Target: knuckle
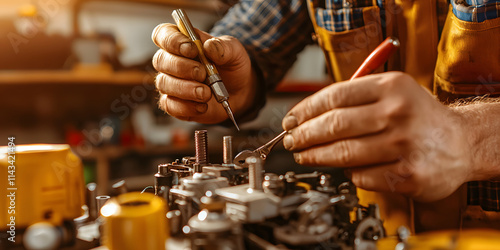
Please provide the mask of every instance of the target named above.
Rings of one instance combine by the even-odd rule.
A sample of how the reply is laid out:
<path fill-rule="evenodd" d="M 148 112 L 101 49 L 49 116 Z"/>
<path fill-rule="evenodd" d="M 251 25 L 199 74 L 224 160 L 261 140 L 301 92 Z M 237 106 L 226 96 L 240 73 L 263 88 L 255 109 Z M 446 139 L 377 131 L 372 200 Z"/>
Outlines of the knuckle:
<path fill-rule="evenodd" d="M 305 104 L 304 108 L 304 112 L 306 116 L 311 116 L 315 114 L 316 106 L 313 98 L 308 98 L 308 99 Z M 299 119 L 299 125 L 301 121 Z"/>
<path fill-rule="evenodd" d="M 152 36 L 152 41 L 159 47 L 161 46 L 159 42 L 157 42 L 162 40 L 161 33 L 163 28 L 165 24 L 159 24 L 153 29 Z"/>
<path fill-rule="evenodd" d="M 339 88 L 332 88 L 329 92 L 327 96 L 327 107 L 330 109 L 336 108 L 340 105 L 337 105 L 342 102 L 343 101 L 341 101 L 344 97 L 349 95 L 348 91 L 346 88 L 342 88 L 338 87 Z"/>
<path fill-rule="evenodd" d="M 342 140 L 337 142 L 337 155 L 339 164 L 343 166 L 349 166 L 352 162 L 353 158 L 352 160 L 353 153 L 352 155 L 352 148 L 349 142 L 345 140 Z"/>
<path fill-rule="evenodd" d="M 410 102 L 405 99 L 404 97 L 399 96 L 397 97 L 392 97 L 390 101 L 386 102 L 385 109 L 385 114 L 387 118 L 391 119 L 404 117 L 408 115 L 410 110 L 411 110 L 411 106 Z"/>
<path fill-rule="evenodd" d="M 164 92 L 165 86 L 164 88 L 165 80 L 165 75 L 162 73 L 160 73 L 156 75 L 155 81 L 155 85 L 158 91 L 163 92 Z"/>
<path fill-rule="evenodd" d="M 299 129 L 295 132 L 296 131 L 292 131 L 298 136 L 294 136 L 294 138 L 298 138 L 297 139 L 294 146 L 296 148 L 300 148 L 304 146 L 309 144 L 307 143 L 314 139 L 312 133 L 312 129 L 307 127 L 302 129 L 300 126 Z"/>
<path fill-rule="evenodd" d="M 177 45 L 181 34 L 178 30 L 176 25 L 171 24 L 167 24 L 163 30 L 164 34 L 159 37 L 163 36 L 160 42 L 161 42 L 162 45 L 164 49 L 171 50 L 169 49 L 175 48 L 176 43 Z"/>
<path fill-rule="evenodd" d="M 345 123 L 347 122 L 343 119 L 342 119 L 338 113 L 339 112 L 331 112 L 331 114 L 328 119 L 329 128 L 328 131 L 329 136 L 334 137 L 343 131 L 346 127 Z"/>
<path fill-rule="evenodd" d="M 411 143 L 409 138 L 407 134 L 400 132 L 402 131 L 395 130 L 390 133 L 389 140 L 390 145 L 398 151 L 405 150 L 410 144 Z"/>
<path fill-rule="evenodd" d="M 169 59 L 167 56 L 168 54 L 163 50 L 161 49 L 157 51 L 153 57 L 152 61 L 153 65 L 154 68 L 158 71 L 166 73 L 165 72 L 165 68 L 169 68 L 165 65 L 169 63 Z"/>

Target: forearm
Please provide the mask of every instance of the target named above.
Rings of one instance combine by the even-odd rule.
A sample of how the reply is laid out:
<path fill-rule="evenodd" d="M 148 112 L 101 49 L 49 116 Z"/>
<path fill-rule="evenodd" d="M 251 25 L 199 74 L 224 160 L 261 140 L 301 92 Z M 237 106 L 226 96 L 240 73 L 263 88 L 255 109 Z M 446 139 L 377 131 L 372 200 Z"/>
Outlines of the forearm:
<path fill-rule="evenodd" d="M 471 152 L 473 165 L 469 181 L 478 180 L 483 180 L 498 179 L 500 175 L 500 100 L 489 100 L 453 107 L 453 109 L 462 115 L 465 134 L 468 142 L 468 146 Z"/>

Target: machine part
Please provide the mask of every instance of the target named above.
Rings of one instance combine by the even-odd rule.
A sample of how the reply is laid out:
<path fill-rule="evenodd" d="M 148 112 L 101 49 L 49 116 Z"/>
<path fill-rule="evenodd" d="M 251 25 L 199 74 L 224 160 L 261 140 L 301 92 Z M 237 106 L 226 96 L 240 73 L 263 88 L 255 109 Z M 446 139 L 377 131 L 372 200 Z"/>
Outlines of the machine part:
<path fill-rule="evenodd" d="M 383 225 L 382 220 L 369 216 L 359 222 L 354 233 L 354 249 L 369 250 L 373 250 L 377 249 L 376 242 L 378 240 L 385 237 L 385 231 Z"/>
<path fill-rule="evenodd" d="M 280 178 L 284 180 L 285 186 L 285 194 L 288 195 L 293 194 L 296 190 L 297 189 L 296 186 L 298 180 L 296 177 L 295 173 L 291 171 L 287 172 L 286 173 L 284 176 L 280 176 Z"/>
<path fill-rule="evenodd" d="M 189 236 L 191 240 L 191 249 L 207 249 L 207 247 L 211 249 L 243 249 L 242 229 L 240 224 L 232 220 L 224 213 L 225 201 L 221 199 L 209 191 L 206 196 L 202 197 L 201 200 L 203 209 L 196 215 L 191 218 L 188 223 L 189 229 Z"/>
<path fill-rule="evenodd" d="M 198 212 L 201 205 L 201 199 L 207 191 L 216 192 L 214 191 L 220 188 L 228 187 L 228 179 L 223 177 L 218 177 L 208 173 L 194 173 L 193 176 L 181 178 L 179 186 L 175 186 L 170 190 L 171 196 L 174 200 L 172 204 L 173 209 L 180 209 L 182 216 L 182 225 L 186 224 L 189 218 L 193 217 L 193 214 Z"/>
<path fill-rule="evenodd" d="M 223 177 L 217 177 L 213 175 L 206 173 L 196 173 L 191 177 L 186 177 L 181 179 L 181 185 L 179 189 L 192 192 L 192 196 L 193 200 L 198 202 L 204 194 L 208 191 L 215 192 L 216 189 L 226 187 L 228 186 L 228 180 Z"/>
<path fill-rule="evenodd" d="M 233 165 L 233 161 L 232 142 L 232 136 L 224 136 L 223 139 L 223 162 L 222 166 L 231 166 Z"/>
<path fill-rule="evenodd" d="M 224 108 L 230 119 L 231 119 L 238 131 L 240 130 L 237 124 L 232 111 L 228 102 L 229 95 L 215 66 L 215 65 L 208 61 L 208 60 L 205 56 L 202 43 L 199 37 L 196 33 L 186 13 L 181 9 L 177 9 L 172 12 L 172 16 L 181 32 L 193 41 L 196 46 L 198 50 L 198 56 L 201 62 L 204 66 L 208 75 L 207 80 L 207 85 L 210 87 L 215 98 Z"/>
<path fill-rule="evenodd" d="M 87 194 L 86 198 L 88 209 L 88 221 L 93 221 L 98 218 L 99 213 L 97 208 L 96 195 L 96 187 L 97 187 L 96 183 L 90 183 L 86 185 L 87 189 Z"/>
<path fill-rule="evenodd" d="M 398 228 L 397 231 L 398 242 L 395 247 L 395 250 L 405 250 L 410 249 L 410 247 L 408 241 L 409 236 L 410 238 L 411 232 L 407 227 L 403 226 L 402 226 Z"/>
<path fill-rule="evenodd" d="M 101 210 L 102 208 L 105 204 L 111 197 L 109 196 L 98 196 L 96 197 L 97 209 L 99 213 L 99 215 L 102 215 Z"/>
<path fill-rule="evenodd" d="M 262 176 L 262 172 L 263 168 L 262 164 L 262 160 L 259 158 L 251 156 L 251 157 L 247 158 L 245 163 L 249 166 L 249 184 L 250 188 L 254 190 L 263 191 L 263 190 L 262 183 L 263 185 Z"/>
<path fill-rule="evenodd" d="M 196 160 L 196 164 L 203 165 L 209 164 L 208 163 L 208 141 L 207 130 L 196 130 L 195 133 L 195 140 Z M 200 171 L 194 171 L 197 172 L 202 172 Z"/>
<path fill-rule="evenodd" d="M 270 152 L 275 146 L 278 142 L 280 142 L 287 133 L 287 131 L 283 131 L 283 132 L 262 146 L 252 151 L 248 150 L 244 150 L 239 153 L 236 156 L 233 161 L 233 163 L 241 167 L 247 167 L 249 166 L 245 162 L 247 158 L 252 156 L 257 157 L 258 157 L 264 161 L 266 160 Z"/>
<path fill-rule="evenodd" d="M 169 226 L 171 236 L 172 235 L 176 235 L 180 233 L 181 231 L 182 226 L 182 222 L 181 211 L 179 210 L 174 210 L 167 212 L 167 214 L 166 215 Z"/>
<path fill-rule="evenodd" d="M 245 238 L 250 242 L 257 247 L 261 248 L 259 249 L 270 250 L 282 250 L 289 249 L 283 246 L 276 246 L 270 243 L 256 235 L 252 233 L 247 232 L 246 234 L 245 232 Z"/>
<path fill-rule="evenodd" d="M 320 175 L 319 185 L 317 188 L 318 191 L 332 195 L 336 194 L 336 190 L 335 187 L 332 186 L 331 175 L 329 174 L 324 174 Z"/>
<path fill-rule="evenodd" d="M 169 202 L 169 195 L 170 189 L 173 185 L 173 175 L 170 171 L 169 165 L 167 164 L 160 164 L 158 167 L 158 172 L 154 175 L 155 177 L 154 187 L 155 189 L 155 195 L 164 198 L 166 202 L 170 205 Z"/>
<path fill-rule="evenodd" d="M 264 181 L 262 185 L 263 186 L 263 190 L 267 193 L 271 193 L 277 196 L 281 196 L 284 194 L 285 186 L 284 182 L 280 179 L 278 175 L 273 173 L 266 173 L 264 177 Z"/>
<path fill-rule="evenodd" d="M 282 197 L 279 197 L 271 193 L 266 193 L 262 191 L 250 188 L 247 184 L 230 187 L 217 189 L 215 192 L 220 196 L 227 201 L 226 208 L 226 213 L 235 220 L 247 223 L 256 223 L 266 221 L 264 220 L 282 215 L 287 216 L 294 212 L 297 206 L 302 203 L 307 199 L 303 194 L 294 194 Z"/>
<path fill-rule="evenodd" d="M 32 250 L 46 250 L 57 249 L 60 244 L 62 236 L 58 229 L 53 225 L 49 223 L 45 222 L 40 222 L 34 224 L 27 228 L 23 238 L 23 243 L 26 248 Z"/>
<path fill-rule="evenodd" d="M 263 160 L 260 155 L 252 155 L 244 161 L 247 168 L 228 163 L 230 153 L 229 138 L 225 137 L 224 142 L 224 164 L 198 164 L 203 157 L 184 157 L 181 164 L 179 160 L 159 168 L 156 178 L 164 178 L 167 173 L 171 173 L 170 190 L 171 211 L 167 215 L 174 240 L 169 240 L 172 246 L 195 249 L 219 248 L 222 242 L 230 248 L 237 248 L 232 241 L 234 235 L 241 235 L 242 229 L 246 238 L 245 244 L 247 248 L 279 249 L 287 247 L 295 249 L 371 249 L 377 240 L 385 235 L 377 206 L 372 204 L 367 207 L 359 205 L 355 187 L 350 181 L 334 187 L 330 175 L 317 172 L 298 174 L 291 171 L 279 176 L 268 172 L 263 178 Z M 158 184 L 166 179 L 158 179 Z"/>
<path fill-rule="evenodd" d="M 22 237 L 23 244 L 26 249 L 33 250 L 45 250 L 54 249 L 65 248 L 69 246 L 74 246 L 77 232 L 75 224 L 71 221 L 64 221 L 62 224 L 57 226 L 47 222 L 39 222 L 34 224 L 27 228 Z"/>
<path fill-rule="evenodd" d="M 125 180 L 120 180 L 112 185 L 112 188 L 117 191 L 118 194 L 123 194 L 128 192 L 128 188 L 127 188 Z"/>
<path fill-rule="evenodd" d="M 273 231 L 276 238 L 280 241 L 287 244 L 295 246 L 301 246 L 306 245 L 319 244 L 325 242 L 334 237 L 338 230 L 338 228 L 325 225 L 319 226 L 326 230 L 319 230 L 323 232 L 312 234 L 308 234 L 297 231 L 292 225 L 288 225 L 280 227 L 276 227 Z M 326 249 L 332 249 L 330 248 L 323 248 Z"/>
<path fill-rule="evenodd" d="M 111 199 L 102 207 L 101 212 L 104 220 L 103 227 L 103 242 L 109 249 L 132 250 L 139 249 L 152 250 L 165 249 L 165 242 L 168 236 L 168 227 L 166 215 L 165 202 L 160 198 L 150 193 L 131 192 L 117 196 Z"/>

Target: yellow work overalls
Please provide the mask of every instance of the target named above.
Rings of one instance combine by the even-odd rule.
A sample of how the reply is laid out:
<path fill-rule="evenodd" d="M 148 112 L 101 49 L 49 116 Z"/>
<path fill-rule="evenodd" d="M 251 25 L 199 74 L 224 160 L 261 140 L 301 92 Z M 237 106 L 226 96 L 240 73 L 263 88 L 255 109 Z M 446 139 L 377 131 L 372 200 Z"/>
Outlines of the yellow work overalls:
<path fill-rule="evenodd" d="M 500 95 L 500 85 L 491 82 L 500 82 L 500 18 L 474 23 L 460 20 L 451 12 L 451 8 L 445 0 L 385 0 L 385 20 L 381 21 L 379 8 L 374 0 L 373 6 L 363 8 L 364 27 L 340 32 L 332 32 L 318 26 L 312 11 L 315 7 L 312 0 L 309 0 L 308 6 L 318 42 L 323 49 L 330 74 L 334 81 L 348 80 L 362 62 L 385 37 L 392 36 L 399 38 L 402 47 L 390 59 L 384 68 L 380 68 L 376 72 L 389 71 L 402 71 L 411 75 L 418 83 L 432 91 L 443 102 L 450 102 L 458 98 L 488 94 L 495 96 Z M 358 189 L 358 194 L 362 204 L 376 203 L 380 205 L 382 218 L 389 235 L 394 235 L 399 225 L 406 225 L 416 232 L 441 229 L 454 229 L 478 226 L 481 227 L 500 226 L 500 213 L 485 212 L 480 209 L 467 206 L 465 184 L 451 196 L 441 201 L 431 203 L 421 204 L 394 193 L 376 193 Z M 486 220 L 497 223 L 480 224 Z"/>

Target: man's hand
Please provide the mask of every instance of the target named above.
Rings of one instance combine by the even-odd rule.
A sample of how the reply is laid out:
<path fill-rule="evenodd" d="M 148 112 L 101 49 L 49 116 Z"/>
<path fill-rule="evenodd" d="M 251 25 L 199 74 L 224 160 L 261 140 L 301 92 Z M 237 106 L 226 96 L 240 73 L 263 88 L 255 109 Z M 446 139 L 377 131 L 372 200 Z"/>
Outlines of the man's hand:
<path fill-rule="evenodd" d="M 470 180 L 472 163 L 471 152 L 465 135 L 467 131 L 463 126 L 464 119 L 460 113 L 440 103 L 411 77 L 400 72 L 390 72 L 358 78 L 350 82 L 336 83 L 307 98 L 294 107 L 284 118 L 282 127 L 290 133 L 284 138 L 284 145 L 289 150 L 296 151 L 294 157 L 298 163 L 306 165 L 345 167 L 354 184 L 361 188 L 376 191 L 396 192 L 408 195 L 421 201 L 431 201 L 447 197 L 465 182 Z"/>
<path fill-rule="evenodd" d="M 211 89 L 205 84 L 206 72 L 203 65 L 197 61 L 198 52 L 193 42 L 179 31 L 175 24 L 159 24 L 153 31 L 152 39 L 159 48 L 153 59 L 153 65 L 159 72 L 156 78 L 156 86 L 161 95 L 159 103 L 160 108 L 169 114 L 179 119 L 209 124 L 219 123 L 229 118 L 224 109 L 212 96 Z M 216 65 L 220 75 L 230 95 L 229 102 L 236 116 L 245 111 L 251 106 L 255 93 L 255 77 L 251 68 L 251 63 L 248 55 L 243 46 L 237 39 L 228 36 L 218 37 L 213 37 L 202 31 L 196 30 L 202 40 L 206 56 Z"/>

